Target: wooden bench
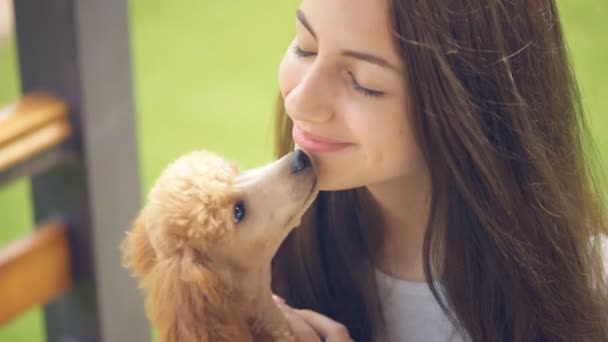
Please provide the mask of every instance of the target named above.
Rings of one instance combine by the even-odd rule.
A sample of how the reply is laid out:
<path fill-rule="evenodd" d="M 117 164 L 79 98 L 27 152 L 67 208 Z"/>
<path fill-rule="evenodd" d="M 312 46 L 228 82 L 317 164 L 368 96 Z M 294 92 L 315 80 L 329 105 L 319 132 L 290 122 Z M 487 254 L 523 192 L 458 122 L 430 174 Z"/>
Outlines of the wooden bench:
<path fill-rule="evenodd" d="M 8 324 L 24 312 L 36 306 L 43 306 L 46 340 L 51 341 L 150 341 L 150 328 L 144 314 L 142 298 L 135 281 L 121 265 L 120 242 L 140 206 L 140 186 L 133 103 L 127 10 L 125 1 L 84 2 L 69 0 L 42 2 L 30 0 L 14 1 L 19 68 L 22 97 L 13 103 L 0 106 L 0 186 L 25 178 L 30 180 L 32 208 L 35 227 L 27 236 L 0 247 L 0 325 Z"/>
<path fill-rule="evenodd" d="M 70 269 L 69 246 L 66 226 L 60 221 L 42 225 L 29 236 L 8 246 L 0 251 L 0 325 L 4 324 L 34 306 L 43 305 L 57 297 L 69 288 L 72 282 Z M 0 173 L 5 183 L 21 175 L 31 175 L 36 172 L 42 171 L 40 166 L 34 168 L 30 167 L 33 160 L 38 160 L 46 154 L 59 155 L 51 152 L 69 136 L 71 129 L 67 114 L 67 106 L 58 99 L 46 94 L 34 94 L 0 110 Z M 60 158 L 52 157 L 53 162 L 59 162 Z"/>

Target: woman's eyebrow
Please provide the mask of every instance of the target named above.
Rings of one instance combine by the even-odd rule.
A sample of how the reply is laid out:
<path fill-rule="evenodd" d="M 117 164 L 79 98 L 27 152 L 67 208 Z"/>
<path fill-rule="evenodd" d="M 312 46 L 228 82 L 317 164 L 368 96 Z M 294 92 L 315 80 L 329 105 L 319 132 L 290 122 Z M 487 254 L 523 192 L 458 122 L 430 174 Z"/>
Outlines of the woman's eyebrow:
<path fill-rule="evenodd" d="M 401 69 L 389 62 L 385 59 L 381 57 L 372 54 L 350 50 L 342 50 L 342 55 L 348 57 L 355 58 L 361 60 L 380 66 L 388 68 L 396 72 L 401 74 Z M 310 33 L 317 40 L 317 35 L 304 14 L 299 8 L 296 12 L 296 17 L 300 22 Z"/>
<path fill-rule="evenodd" d="M 315 32 L 312 28 L 306 17 L 303 12 L 299 9 L 298 9 L 296 13 L 296 16 L 297 18 L 300 22 L 310 33 L 316 40 L 317 37 Z"/>
<path fill-rule="evenodd" d="M 342 55 L 348 57 L 359 59 L 380 66 L 388 68 L 400 74 L 401 74 L 401 69 L 398 67 L 390 63 L 385 59 L 381 57 L 371 54 L 349 50 L 342 50 Z"/>

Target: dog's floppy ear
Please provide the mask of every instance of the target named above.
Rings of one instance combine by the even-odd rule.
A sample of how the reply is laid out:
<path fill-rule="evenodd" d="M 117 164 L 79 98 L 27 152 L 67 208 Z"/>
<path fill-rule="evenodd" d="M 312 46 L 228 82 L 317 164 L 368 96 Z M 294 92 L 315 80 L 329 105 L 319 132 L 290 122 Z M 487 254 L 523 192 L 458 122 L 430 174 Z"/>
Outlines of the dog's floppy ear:
<path fill-rule="evenodd" d="M 145 277 L 150 272 L 156 261 L 156 254 L 151 244 L 145 221 L 145 209 L 143 209 L 136 218 L 121 245 L 123 256 L 123 266 L 131 270 L 136 278 L 141 279 Z"/>
<path fill-rule="evenodd" d="M 146 308 L 154 325 L 158 328 L 159 337 L 161 342 L 188 342 L 193 341 L 208 342 L 241 341 L 245 342 L 253 340 L 249 331 L 247 323 L 237 314 L 234 302 L 228 297 L 229 293 L 217 274 L 206 267 L 201 260 L 196 259 L 193 251 L 185 250 L 181 253 L 158 261 L 146 281 L 146 287 L 149 291 L 146 303 Z"/>

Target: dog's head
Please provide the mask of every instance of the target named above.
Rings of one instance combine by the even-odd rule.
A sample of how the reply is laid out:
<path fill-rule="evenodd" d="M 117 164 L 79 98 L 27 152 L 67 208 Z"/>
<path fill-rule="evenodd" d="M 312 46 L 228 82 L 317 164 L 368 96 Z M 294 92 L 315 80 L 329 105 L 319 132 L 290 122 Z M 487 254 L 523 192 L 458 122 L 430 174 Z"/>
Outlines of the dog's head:
<path fill-rule="evenodd" d="M 213 259 L 218 262 L 228 262 L 240 267 L 258 267 L 260 262 L 268 261 L 291 229 L 295 226 L 316 195 L 316 176 L 309 159 L 303 152 L 298 151 L 289 154 L 275 162 L 241 174 L 236 166 L 209 152 L 194 152 L 180 158 L 167 167 L 160 176 L 150 193 L 145 210 L 145 224 L 149 233 L 151 243 L 159 258 L 163 258 L 191 249 L 203 257 Z"/>

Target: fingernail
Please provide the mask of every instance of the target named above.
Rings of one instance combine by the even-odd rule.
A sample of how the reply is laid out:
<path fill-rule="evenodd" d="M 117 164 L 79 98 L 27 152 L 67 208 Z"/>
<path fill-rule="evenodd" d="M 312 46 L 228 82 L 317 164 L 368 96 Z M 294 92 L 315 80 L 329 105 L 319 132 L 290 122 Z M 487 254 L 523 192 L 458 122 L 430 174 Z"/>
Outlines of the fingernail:
<path fill-rule="evenodd" d="M 285 304 L 285 300 L 282 298 L 278 296 L 273 294 L 273 299 L 277 302 L 283 304 Z"/>

